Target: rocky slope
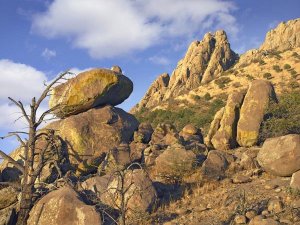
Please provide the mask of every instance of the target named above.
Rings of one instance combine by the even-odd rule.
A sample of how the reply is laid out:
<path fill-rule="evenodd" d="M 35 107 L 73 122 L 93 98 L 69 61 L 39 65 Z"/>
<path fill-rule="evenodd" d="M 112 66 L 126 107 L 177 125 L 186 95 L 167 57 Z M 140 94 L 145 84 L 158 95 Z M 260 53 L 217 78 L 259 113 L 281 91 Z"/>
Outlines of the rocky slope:
<path fill-rule="evenodd" d="M 156 104 L 165 106 L 173 98 L 177 101 L 185 101 L 173 107 L 185 107 L 196 102 L 187 101 L 189 95 L 209 93 L 205 101 L 214 101 L 221 93 L 226 104 L 217 110 L 206 136 L 201 128 L 188 123 L 180 131 L 172 124 L 163 122 L 154 127 L 149 123 L 139 123 L 135 116 L 113 106 L 128 97 L 132 90 L 132 82 L 122 74 L 122 69 L 115 65 L 111 70 L 99 69 L 84 72 L 61 86 L 55 87 L 50 105 L 57 107 L 56 115 L 62 117 L 39 132 L 52 129 L 55 135 L 51 148 L 55 148 L 58 154 L 49 156 L 51 162 L 45 164 L 41 174 L 34 187 L 34 204 L 30 211 L 27 225 L 62 224 L 94 225 L 101 224 L 155 224 L 174 225 L 178 224 L 217 225 L 241 224 L 258 225 L 300 225 L 300 126 L 299 119 L 300 103 L 299 86 L 289 86 L 290 79 L 298 84 L 298 76 L 300 57 L 297 53 L 299 48 L 298 44 L 290 46 L 283 52 L 274 52 L 280 44 L 274 49 L 252 51 L 244 54 L 231 69 L 224 71 L 233 61 L 235 55 L 230 49 L 224 32 L 218 32 L 214 35 L 206 35 L 205 41 L 193 43 L 184 65 L 181 63 L 170 78 L 168 74 L 162 74 L 148 91 L 144 99 L 143 107 L 156 108 Z M 21 172 L 5 160 L 0 166 L 1 173 L 0 196 L 0 224 L 15 224 L 19 209 L 18 203 L 22 176 Z M 258 144 L 262 124 L 265 120 L 278 115 L 278 120 L 274 128 L 286 129 L 287 135 L 274 135 Z M 298 43 L 297 26 L 299 19 L 279 26 L 275 31 L 285 36 L 285 29 Z M 193 47 L 204 54 L 211 52 L 207 66 L 201 63 L 194 66 L 188 59 L 193 53 Z M 275 64 L 282 69 L 279 75 L 260 75 Z M 21 163 L 24 159 L 22 148 L 18 148 L 10 156 Z M 292 90 L 296 92 L 281 105 L 280 93 Z M 41 149 L 47 143 L 47 139 L 37 139 L 36 146 Z M 199 71 L 197 76 L 187 76 L 184 67 L 191 71 Z M 257 71 L 257 75 L 249 76 L 242 75 L 246 71 Z M 279 107 L 271 113 L 267 113 L 272 104 Z M 180 84 L 179 79 L 187 85 L 185 91 Z M 200 86 L 191 87 L 195 78 Z M 241 81 L 239 85 L 230 84 L 235 77 L 235 82 Z M 210 64 L 209 60 L 216 59 L 216 64 Z M 152 96 L 158 97 L 154 102 Z M 223 43 L 221 47 L 215 43 Z M 224 59 L 220 57 L 225 52 Z M 214 79 L 207 84 L 207 80 Z"/>
<path fill-rule="evenodd" d="M 263 79 L 272 81 L 277 92 L 280 93 L 291 86 L 296 86 L 300 79 L 296 75 L 300 72 L 299 57 L 298 53 L 300 49 L 299 37 L 300 25 L 300 20 L 296 19 L 286 22 L 280 23 L 275 29 L 268 32 L 264 42 L 259 49 L 249 50 L 238 58 L 235 53 L 231 50 L 225 32 L 219 30 L 213 35 L 209 33 L 205 35 L 204 40 L 193 42 L 189 47 L 185 57 L 178 62 L 177 68 L 173 72 L 168 87 L 162 90 L 158 89 L 159 97 L 147 98 L 147 94 L 130 112 L 137 113 L 142 109 L 147 108 L 151 110 L 160 109 L 172 109 L 172 105 L 183 107 L 188 107 L 187 103 L 195 104 L 194 97 L 198 96 L 202 97 L 209 92 L 211 97 L 217 97 L 227 95 L 236 90 L 240 90 L 247 87 L 253 79 Z M 215 44 L 215 48 L 211 48 L 212 39 Z M 157 82 L 156 80 L 153 85 Z"/>

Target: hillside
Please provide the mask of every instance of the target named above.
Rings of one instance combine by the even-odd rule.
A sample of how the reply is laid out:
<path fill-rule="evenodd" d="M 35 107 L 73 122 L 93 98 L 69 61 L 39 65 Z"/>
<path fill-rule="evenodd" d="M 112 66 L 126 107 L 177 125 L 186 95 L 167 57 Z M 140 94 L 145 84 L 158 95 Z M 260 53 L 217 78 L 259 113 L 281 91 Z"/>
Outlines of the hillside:
<path fill-rule="evenodd" d="M 29 132 L 9 133 L 7 137 L 16 136 L 21 145 L 9 155 L 0 150 L 0 154 L 4 159 L 0 166 L 0 224 L 7 225 L 145 225 L 237 225 L 241 224 L 256 225 L 300 225 L 300 219 L 300 19 L 281 23 L 267 34 L 266 39 L 259 49 L 251 50 L 240 56 L 231 50 L 225 31 L 206 34 L 203 40 L 193 42 L 184 57 L 170 76 L 165 72 L 152 84 L 139 104 L 129 113 L 117 107 L 131 95 L 134 85 L 118 65 L 110 69 L 94 68 L 67 79 L 68 72 L 63 73 L 47 86 L 41 97 L 32 99 L 30 111 L 24 108 L 21 101 L 10 100 L 19 107 L 27 122 Z M 39 104 L 49 95 L 49 110 L 38 117 Z M 39 127 L 46 119 L 49 112 L 56 118 L 43 128 Z"/>

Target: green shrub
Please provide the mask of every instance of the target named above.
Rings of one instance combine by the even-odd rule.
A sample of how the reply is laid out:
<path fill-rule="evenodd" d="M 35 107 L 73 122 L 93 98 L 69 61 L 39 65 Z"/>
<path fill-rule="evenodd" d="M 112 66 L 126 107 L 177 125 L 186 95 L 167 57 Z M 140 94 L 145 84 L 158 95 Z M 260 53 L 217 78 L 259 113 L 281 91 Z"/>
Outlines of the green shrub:
<path fill-rule="evenodd" d="M 202 98 L 198 95 L 193 95 L 192 98 L 196 101 L 202 100 L 200 99 Z"/>
<path fill-rule="evenodd" d="M 298 76 L 297 72 L 293 69 L 289 70 L 290 73 L 293 78 L 296 78 Z"/>
<path fill-rule="evenodd" d="M 228 77 L 222 77 L 218 78 L 218 79 L 214 81 L 219 87 L 220 89 L 221 87 L 221 89 L 225 87 L 225 85 L 231 82 L 231 79 Z"/>
<path fill-rule="evenodd" d="M 251 75 L 247 74 L 246 76 L 248 80 L 252 81 L 256 79 Z"/>
<path fill-rule="evenodd" d="M 271 73 L 264 73 L 263 76 L 263 78 L 268 79 L 268 80 L 273 78 Z"/>
<path fill-rule="evenodd" d="M 206 101 L 208 101 L 212 99 L 211 95 L 208 93 L 207 93 L 203 96 Z"/>
<path fill-rule="evenodd" d="M 259 65 L 265 65 L 266 64 L 264 60 L 260 59 L 262 60 L 259 60 Z"/>
<path fill-rule="evenodd" d="M 297 52 L 293 52 L 292 56 L 298 59 L 300 59 L 300 56 Z"/>
<path fill-rule="evenodd" d="M 274 64 L 273 69 L 277 72 L 281 72 L 283 70 L 279 67 L 281 66 L 275 65 Z"/>
<path fill-rule="evenodd" d="M 300 86 L 298 82 L 296 81 L 290 81 L 288 84 L 289 87 L 293 89 L 299 88 Z"/>
<path fill-rule="evenodd" d="M 284 67 L 284 69 L 288 70 L 292 68 L 291 67 L 289 64 L 285 64 Z"/>
<path fill-rule="evenodd" d="M 170 123 L 174 125 L 179 131 L 187 124 L 191 123 L 200 128 L 201 127 L 209 126 L 215 114 L 219 109 L 226 104 L 220 99 L 215 99 L 211 102 L 207 102 L 205 107 L 201 106 L 201 108 L 196 109 L 192 108 L 188 108 L 180 109 L 175 111 L 158 109 L 159 110 L 151 111 L 150 110 L 143 112 L 144 113 L 139 112 L 135 114 L 136 118 L 141 122 L 147 122 L 151 123 L 154 128 L 160 123 Z"/>
<path fill-rule="evenodd" d="M 279 103 L 271 102 L 268 109 L 261 127 L 260 138 L 259 138 L 261 143 L 267 138 L 280 136 L 295 133 L 300 133 L 300 91 L 292 91 L 294 92 L 284 94 L 279 97 Z"/>

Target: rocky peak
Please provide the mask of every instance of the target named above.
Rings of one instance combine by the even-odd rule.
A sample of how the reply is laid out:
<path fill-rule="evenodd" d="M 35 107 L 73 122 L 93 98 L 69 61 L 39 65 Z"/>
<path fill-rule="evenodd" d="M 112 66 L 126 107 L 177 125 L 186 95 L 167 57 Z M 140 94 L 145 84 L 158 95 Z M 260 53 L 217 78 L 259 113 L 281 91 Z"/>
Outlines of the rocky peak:
<path fill-rule="evenodd" d="M 295 48 L 300 46 L 300 19 L 298 18 L 299 19 L 292 20 L 285 22 L 281 22 L 276 28 L 269 31 L 266 36 L 264 43 L 261 45 L 260 50 L 275 50 L 282 51 L 286 50 L 290 48 Z"/>
<path fill-rule="evenodd" d="M 148 108 L 150 108 L 161 102 L 163 98 L 169 84 L 170 77 L 168 73 L 163 73 L 154 81 L 142 99 L 135 107 L 131 109 L 131 113 L 134 113 L 145 107 Z"/>

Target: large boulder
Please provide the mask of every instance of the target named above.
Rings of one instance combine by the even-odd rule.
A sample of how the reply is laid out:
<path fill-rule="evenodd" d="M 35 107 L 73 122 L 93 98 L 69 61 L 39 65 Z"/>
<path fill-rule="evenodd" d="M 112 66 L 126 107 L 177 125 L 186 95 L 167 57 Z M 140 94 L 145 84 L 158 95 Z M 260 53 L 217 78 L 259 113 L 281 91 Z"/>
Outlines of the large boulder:
<path fill-rule="evenodd" d="M 106 155 L 106 153 L 113 149 L 118 148 L 121 143 L 128 143 L 131 141 L 134 132 L 138 126 L 138 122 L 135 117 L 121 109 L 110 106 L 104 106 L 106 107 L 92 109 L 86 112 L 63 119 L 50 124 L 45 128 L 56 130 L 58 134 L 66 144 L 66 146 L 71 164 L 76 165 L 81 164 L 80 169 L 84 170 L 90 167 L 97 168 Z"/>
<path fill-rule="evenodd" d="M 195 126 L 191 124 L 187 124 L 182 130 L 179 134 L 183 139 L 185 143 L 185 144 L 189 144 L 194 142 L 203 143 L 203 137 L 200 129 L 196 128 Z"/>
<path fill-rule="evenodd" d="M 240 146 L 246 147 L 250 147 L 256 144 L 258 140 L 260 126 L 264 116 L 269 103 L 272 100 L 276 101 L 276 97 L 273 86 L 270 82 L 263 80 L 254 80 L 250 85 L 246 95 L 242 106 L 240 112 L 240 118 L 238 122 L 237 129 L 237 141 Z"/>
<path fill-rule="evenodd" d="M 239 92 L 235 92 L 229 95 L 228 98 L 221 121 L 220 122 L 220 127 L 213 137 L 211 141 L 215 149 L 222 150 L 226 150 L 231 149 L 237 146 L 236 137 L 237 128 L 236 127 L 238 122 L 240 110 L 244 97 L 245 94 L 243 90 Z"/>
<path fill-rule="evenodd" d="M 133 89 L 133 84 L 131 80 L 118 72 L 106 69 L 93 69 L 79 74 L 75 77 L 56 87 L 52 90 L 49 105 L 50 108 L 60 105 L 59 109 L 54 112 L 58 117 L 62 118 L 82 112 L 86 111 L 97 106 L 110 105 L 114 106 L 119 104 L 129 97 Z"/>
<path fill-rule="evenodd" d="M 183 176 L 193 171 L 193 169 L 197 163 L 197 157 L 193 151 L 185 149 L 182 145 L 176 144 L 169 147 L 160 154 L 155 160 L 154 166 L 151 169 L 151 175 L 153 180 L 165 183 L 171 183 L 178 180 L 182 180 Z"/>
<path fill-rule="evenodd" d="M 154 131 L 150 123 L 141 123 L 138 128 L 138 129 L 134 134 L 134 142 L 138 142 L 147 144 L 148 143 L 150 142 L 152 134 Z"/>
<path fill-rule="evenodd" d="M 103 203 L 112 207 L 112 208 L 119 209 L 122 207 L 122 198 L 124 198 L 124 207 L 126 210 L 126 217 L 133 217 L 138 215 L 141 213 L 149 212 L 155 204 L 157 195 L 156 191 L 150 179 L 145 171 L 141 169 L 137 169 L 135 170 L 128 170 L 123 173 L 116 173 L 113 180 L 109 182 L 107 186 L 107 190 L 100 195 L 100 198 Z M 105 181 L 103 181 L 105 185 Z"/>
<path fill-rule="evenodd" d="M 220 123 L 222 119 L 224 112 L 225 108 L 223 106 L 215 115 L 213 120 L 211 124 L 207 135 L 204 140 L 204 142 L 207 146 L 211 148 L 213 147 L 212 140 L 213 136 L 215 135 L 218 130 L 220 126 Z"/>
<path fill-rule="evenodd" d="M 53 191 L 46 195 L 36 203 L 30 212 L 30 215 L 28 221 L 28 225 L 45 225 L 43 224 L 60 225 L 62 224 L 67 225 L 75 225 L 73 224 L 81 225 L 102 224 L 101 218 L 94 207 L 87 205 L 81 201 L 78 195 L 71 187 L 66 186 L 57 190 Z"/>
<path fill-rule="evenodd" d="M 204 162 L 201 168 L 201 173 L 204 178 L 211 180 L 219 180 L 224 178 L 225 176 L 225 172 L 229 165 L 230 161 L 228 156 L 225 152 L 216 150 L 213 150 L 209 152 L 207 158 Z"/>
<path fill-rule="evenodd" d="M 290 176 L 296 171 L 300 170 L 300 135 L 296 134 L 291 134 L 289 135 L 272 138 L 266 140 L 258 154 L 257 159 L 260 165 L 268 172 L 274 175 L 281 176 Z"/>

